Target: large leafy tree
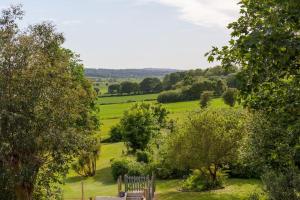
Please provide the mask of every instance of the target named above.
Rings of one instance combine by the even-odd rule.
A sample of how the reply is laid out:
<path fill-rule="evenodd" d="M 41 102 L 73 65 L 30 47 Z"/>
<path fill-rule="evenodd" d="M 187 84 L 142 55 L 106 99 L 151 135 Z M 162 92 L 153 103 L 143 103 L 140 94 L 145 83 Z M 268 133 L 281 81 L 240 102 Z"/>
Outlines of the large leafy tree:
<path fill-rule="evenodd" d="M 189 116 L 169 139 L 166 146 L 167 151 L 166 155 L 167 159 L 171 165 L 184 169 L 197 169 L 201 171 L 205 174 L 207 170 L 213 183 L 217 181 L 217 175 L 224 165 L 228 164 L 238 158 L 239 150 L 248 131 L 247 127 L 249 116 L 244 110 L 224 109 L 206 109 L 192 113 Z"/>
<path fill-rule="evenodd" d="M 263 112 L 272 129 L 261 127 L 267 131 L 261 136 L 257 150 L 257 156 L 265 158 L 264 164 L 266 168 L 272 169 L 285 174 L 294 168 L 295 147 L 299 144 L 300 126 L 300 37 L 300 1 L 296 0 L 242 0 L 240 3 L 241 7 L 240 11 L 241 15 L 239 19 L 228 26 L 232 30 L 229 45 L 221 48 L 221 49 L 214 47 L 208 58 L 211 61 L 215 59 L 220 60 L 225 67 L 235 66 L 239 66 L 241 70 L 238 75 L 240 79 L 240 94 L 245 105 L 253 109 Z"/>
<path fill-rule="evenodd" d="M 140 85 L 140 89 L 143 93 L 147 93 L 160 92 L 162 89 L 162 84 L 160 80 L 161 79 L 155 78 L 151 78 L 149 77 L 144 79 L 140 82 L 139 87 Z"/>
<path fill-rule="evenodd" d="M 158 133 L 160 129 L 166 125 L 166 117 L 168 113 L 167 110 L 159 105 L 155 105 L 143 103 L 137 103 L 132 106 L 129 110 L 125 111 L 123 116 L 120 121 L 120 127 L 122 130 L 123 138 L 128 147 L 130 147 L 133 152 L 136 152 L 136 150 L 144 150 L 147 146 L 151 139 L 155 137 Z"/>
<path fill-rule="evenodd" d="M 1 167 L 9 180 L 9 187 L 0 188 L 1 196 L 10 193 L 13 199 L 30 200 L 35 194 L 37 199 L 51 199 L 42 195 L 44 191 L 50 194 L 51 186 L 55 185 L 68 170 L 68 165 L 76 155 L 88 145 L 86 141 L 98 126 L 98 121 L 94 114 L 94 91 L 90 83 L 83 76 L 83 66 L 79 64 L 77 56 L 70 51 L 62 47 L 64 40 L 63 35 L 56 32 L 53 25 L 46 23 L 39 24 L 28 27 L 24 32 L 18 28 L 17 20 L 22 18 L 23 12 L 20 6 L 13 6 L 3 11 L 0 20 L 0 146 L 0 159 Z"/>

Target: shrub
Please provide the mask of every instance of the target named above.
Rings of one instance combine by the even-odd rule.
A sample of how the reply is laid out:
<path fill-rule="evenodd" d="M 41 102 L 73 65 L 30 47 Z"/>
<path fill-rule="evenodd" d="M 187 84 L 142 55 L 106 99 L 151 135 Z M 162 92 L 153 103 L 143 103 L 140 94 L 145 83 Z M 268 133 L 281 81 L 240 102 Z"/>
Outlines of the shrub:
<path fill-rule="evenodd" d="M 144 150 L 147 146 L 151 139 L 156 136 L 161 128 L 165 125 L 166 121 L 166 117 L 168 113 L 165 108 L 164 108 L 159 105 L 155 105 L 144 103 L 138 103 L 133 105 L 130 109 L 124 112 L 124 116 L 120 119 L 120 124 L 122 127 L 123 138 L 127 146 L 132 152 L 136 152 L 136 150 Z"/>
<path fill-rule="evenodd" d="M 123 176 L 128 173 L 129 169 L 129 161 L 125 159 L 121 159 L 117 160 L 113 160 L 111 164 L 111 169 L 112 175 L 115 181 L 116 180 L 117 180 L 119 176 Z"/>
<path fill-rule="evenodd" d="M 183 100 L 182 97 L 181 92 L 177 90 L 172 90 L 174 91 L 169 91 L 163 92 L 158 95 L 157 100 L 159 103 L 163 103 L 178 102 Z"/>
<path fill-rule="evenodd" d="M 110 142 L 118 142 L 122 141 L 122 127 L 118 124 L 114 126 L 110 129 Z"/>
<path fill-rule="evenodd" d="M 149 163 L 150 159 L 150 154 L 148 152 L 144 151 L 137 151 L 136 155 L 137 157 L 137 162 Z"/>
<path fill-rule="evenodd" d="M 254 163 L 250 163 L 250 160 L 249 163 L 243 163 L 239 162 L 233 163 L 229 165 L 229 176 L 232 178 L 259 178 L 261 174 L 259 167 L 255 166 L 255 164 Z"/>
<path fill-rule="evenodd" d="M 115 181 L 116 180 L 117 180 L 119 176 L 123 176 L 122 177 L 127 174 L 127 175 L 132 176 L 137 176 L 149 174 L 148 173 L 147 165 L 143 163 L 137 162 L 132 160 L 124 159 L 116 159 L 118 160 L 113 160 L 111 163 L 112 175 Z"/>
<path fill-rule="evenodd" d="M 223 94 L 223 96 L 222 96 L 225 103 L 232 107 L 235 105 L 237 92 L 238 90 L 234 88 L 228 88 Z"/>
<path fill-rule="evenodd" d="M 183 183 L 181 187 L 182 190 L 185 191 L 204 191 L 213 189 L 222 188 L 224 180 L 226 177 L 226 175 L 224 173 L 220 172 L 217 173 L 217 177 L 215 180 L 211 179 L 211 177 L 209 171 L 203 168 L 203 170 L 194 170 L 194 171 Z"/>
<path fill-rule="evenodd" d="M 286 169 L 285 173 L 281 172 L 269 171 L 262 176 L 263 184 L 264 182 L 266 192 L 268 195 L 269 199 L 274 200 L 299 200 L 300 182 L 300 177 L 299 172 L 294 170 L 295 169 Z"/>
<path fill-rule="evenodd" d="M 201 108 L 204 108 L 208 106 L 208 104 L 212 97 L 214 93 L 213 91 L 205 91 L 201 94 L 200 99 L 200 104 Z"/>
<path fill-rule="evenodd" d="M 129 169 L 127 174 L 130 176 L 137 176 L 146 175 L 147 171 L 146 169 L 146 165 L 142 163 L 133 161 L 130 161 L 128 167 L 129 165 Z"/>

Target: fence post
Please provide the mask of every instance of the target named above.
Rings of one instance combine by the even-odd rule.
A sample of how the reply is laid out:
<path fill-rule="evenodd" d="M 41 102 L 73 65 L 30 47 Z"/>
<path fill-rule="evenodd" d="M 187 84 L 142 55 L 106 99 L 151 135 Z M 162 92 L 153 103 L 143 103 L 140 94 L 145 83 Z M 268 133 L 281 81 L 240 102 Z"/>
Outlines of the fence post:
<path fill-rule="evenodd" d="M 82 196 L 81 200 L 84 200 L 84 184 L 82 180 L 81 183 Z"/>
<path fill-rule="evenodd" d="M 122 191 L 122 178 L 123 177 L 119 176 L 117 181 L 118 183 L 118 196 L 120 196 L 120 192 Z"/>

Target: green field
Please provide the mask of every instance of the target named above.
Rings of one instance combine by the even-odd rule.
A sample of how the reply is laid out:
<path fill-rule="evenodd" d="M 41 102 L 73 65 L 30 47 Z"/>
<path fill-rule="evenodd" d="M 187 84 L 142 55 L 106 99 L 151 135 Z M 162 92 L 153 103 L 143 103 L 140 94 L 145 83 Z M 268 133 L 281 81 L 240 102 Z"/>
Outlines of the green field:
<path fill-rule="evenodd" d="M 71 171 L 70 172 L 66 180 L 66 184 L 64 187 L 64 197 L 66 200 L 77 199 L 79 200 L 81 196 L 81 180 L 84 184 L 85 198 L 97 196 L 115 196 L 117 192 L 117 185 L 113 180 L 111 175 L 110 162 L 111 159 L 121 157 L 125 148 L 123 143 L 115 143 L 111 144 L 103 143 L 101 149 L 101 154 L 97 164 L 97 172 L 95 177 L 83 178 Z M 197 200 L 241 200 L 246 198 L 251 193 L 261 188 L 261 183 L 257 180 L 229 179 L 226 183 L 226 187 L 223 189 L 214 191 L 197 193 L 193 192 L 189 193 L 185 192 L 180 192 L 177 190 L 181 180 L 159 180 L 157 183 L 157 196 L 159 200 L 178 200 L 182 199 Z M 109 131 L 112 126 L 118 123 L 125 110 L 129 109 L 135 102 L 123 103 L 129 100 L 134 99 L 142 101 L 150 97 L 156 97 L 157 93 L 153 95 L 138 95 L 125 97 L 105 97 L 106 102 L 115 104 L 100 105 L 100 111 L 99 115 L 102 123 L 101 130 L 101 136 L 104 140 L 109 137 Z M 189 111 L 193 111 L 199 109 L 199 101 L 191 101 L 187 102 L 183 102 L 163 104 L 163 105 L 170 113 L 168 118 L 182 120 L 184 116 L 186 116 Z M 218 98 L 219 99 L 213 99 L 210 103 L 210 107 L 229 107 L 223 103 L 222 99 Z M 158 103 L 155 101 L 149 101 L 152 103 Z"/>
<path fill-rule="evenodd" d="M 100 105 L 100 117 L 102 125 L 101 128 L 101 134 L 103 139 L 105 139 L 109 137 L 109 131 L 112 126 L 118 123 L 119 120 L 122 116 L 125 110 L 127 110 L 135 103 L 133 102 L 129 102 L 131 103 L 110 104 L 104 105 Z M 199 101 L 191 101 L 187 102 L 183 102 L 171 103 L 163 104 L 164 107 L 170 112 L 169 117 L 172 119 L 177 119 L 182 118 L 182 117 L 186 112 L 191 111 L 198 109 L 199 109 Z M 215 107 L 228 107 L 228 106 L 224 104 L 222 98 L 217 98 L 219 99 L 213 99 L 210 104 L 210 106 Z M 148 103 L 158 103 L 155 101 L 151 101 Z M 123 97 L 116 97 L 114 98 L 119 98 L 121 99 Z"/>

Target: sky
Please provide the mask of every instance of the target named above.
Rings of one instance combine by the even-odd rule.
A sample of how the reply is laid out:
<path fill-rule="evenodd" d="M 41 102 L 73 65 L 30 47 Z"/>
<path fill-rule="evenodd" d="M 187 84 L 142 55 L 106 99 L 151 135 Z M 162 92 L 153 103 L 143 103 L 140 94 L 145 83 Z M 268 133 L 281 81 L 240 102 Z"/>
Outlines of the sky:
<path fill-rule="evenodd" d="M 78 53 L 85 67 L 98 68 L 172 68 L 181 69 L 204 68 L 217 64 L 213 63 L 209 64 L 203 55 L 210 50 L 212 46 L 221 46 L 228 43 L 230 31 L 226 29 L 227 24 L 237 19 L 239 14 L 239 8 L 237 4 L 237 0 L 0 0 L 0 10 L 12 4 L 22 4 L 25 11 L 25 16 L 22 24 L 26 25 L 38 23 L 44 21 L 50 21 L 57 25 L 57 32 L 63 32 L 66 39 L 64 46 Z"/>

